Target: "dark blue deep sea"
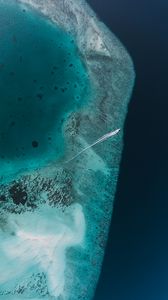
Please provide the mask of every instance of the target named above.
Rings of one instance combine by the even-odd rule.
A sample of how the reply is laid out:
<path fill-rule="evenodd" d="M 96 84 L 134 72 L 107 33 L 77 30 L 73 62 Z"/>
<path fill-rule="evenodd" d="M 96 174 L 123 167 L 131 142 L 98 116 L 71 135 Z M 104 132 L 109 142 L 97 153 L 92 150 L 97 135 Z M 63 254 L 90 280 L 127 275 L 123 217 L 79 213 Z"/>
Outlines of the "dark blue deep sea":
<path fill-rule="evenodd" d="M 94 300 L 168 300 L 168 294 L 168 4 L 167 0 L 88 0 L 89 3 L 102 19 L 120 39 L 127 48 L 133 59 L 136 71 L 136 82 L 125 125 L 125 142 L 117 191 L 110 234 L 101 277 Z"/>
<path fill-rule="evenodd" d="M 55 160 L 64 153 L 64 139 L 62 135 L 62 124 L 68 113 L 78 108 L 80 103 L 84 103 L 87 98 L 87 88 L 89 90 L 88 75 L 78 52 L 74 39 L 69 35 L 36 12 L 18 5 L 15 1 L 1 1 L 0 10 L 0 85 L 1 97 L 0 101 L 1 105 L 0 114 L 0 181 L 5 173 L 5 177 L 7 177 L 15 174 L 26 168 L 32 169 L 40 167 L 51 161 Z"/>

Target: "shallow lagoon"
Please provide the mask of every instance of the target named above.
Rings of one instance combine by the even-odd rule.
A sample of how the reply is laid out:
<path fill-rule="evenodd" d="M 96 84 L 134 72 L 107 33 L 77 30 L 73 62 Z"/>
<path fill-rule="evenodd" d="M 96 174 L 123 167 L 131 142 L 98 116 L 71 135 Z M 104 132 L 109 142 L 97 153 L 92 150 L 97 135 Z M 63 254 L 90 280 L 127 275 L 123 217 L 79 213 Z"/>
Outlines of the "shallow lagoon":
<path fill-rule="evenodd" d="M 15 2 L 0 1 L 0 166 L 0 176 L 8 177 L 8 175 L 15 174 L 22 169 L 28 169 L 39 168 L 61 156 L 64 151 L 64 144 L 61 128 L 67 113 L 78 108 L 83 103 L 87 100 L 89 92 L 89 80 L 86 68 L 82 61 L 76 45 L 74 39 L 69 35 L 36 12 L 28 9 L 25 9 Z"/>

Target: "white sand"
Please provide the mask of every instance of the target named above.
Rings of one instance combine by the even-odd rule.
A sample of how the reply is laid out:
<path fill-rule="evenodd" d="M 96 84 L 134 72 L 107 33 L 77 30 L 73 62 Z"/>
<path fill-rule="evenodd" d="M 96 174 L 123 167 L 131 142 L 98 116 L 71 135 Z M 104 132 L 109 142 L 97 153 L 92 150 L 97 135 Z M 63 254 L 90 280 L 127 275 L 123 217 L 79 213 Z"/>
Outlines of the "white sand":
<path fill-rule="evenodd" d="M 47 279 L 48 289 L 51 296 L 57 297 L 63 293 L 65 282 L 66 254 L 66 248 L 82 245 L 84 239 L 85 229 L 85 220 L 81 205 L 75 204 L 63 211 L 61 209 L 44 206 L 38 211 L 33 213 L 27 212 L 20 215 L 10 214 L 8 220 L 8 233 L 0 232 L 1 245 L 0 250 L 0 263 L 1 269 L 0 284 L 6 291 L 9 287 L 11 291 L 11 285 L 13 286 L 26 280 L 33 272 L 37 273 L 38 271 L 45 272 Z M 11 236 L 12 231 L 15 235 Z"/>

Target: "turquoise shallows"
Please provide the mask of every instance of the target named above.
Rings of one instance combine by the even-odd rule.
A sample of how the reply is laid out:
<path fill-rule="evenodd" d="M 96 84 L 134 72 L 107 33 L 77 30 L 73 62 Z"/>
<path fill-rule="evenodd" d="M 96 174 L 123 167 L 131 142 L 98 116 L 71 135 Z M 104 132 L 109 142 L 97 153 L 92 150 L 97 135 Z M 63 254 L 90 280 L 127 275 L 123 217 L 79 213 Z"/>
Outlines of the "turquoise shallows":
<path fill-rule="evenodd" d="M 77 47 L 73 38 L 48 20 L 32 10 L 28 9 L 24 9 L 14 1 L 9 1 L 5 2 L 1 1 L 0 4 L 0 176 L 6 176 L 20 172 L 21 169 L 39 168 L 56 159 L 62 155 L 64 151 L 64 142 L 61 129 L 65 116 L 69 111 L 77 109 L 80 105 L 86 101 L 88 94 L 89 80 L 86 68 L 81 59 Z"/>

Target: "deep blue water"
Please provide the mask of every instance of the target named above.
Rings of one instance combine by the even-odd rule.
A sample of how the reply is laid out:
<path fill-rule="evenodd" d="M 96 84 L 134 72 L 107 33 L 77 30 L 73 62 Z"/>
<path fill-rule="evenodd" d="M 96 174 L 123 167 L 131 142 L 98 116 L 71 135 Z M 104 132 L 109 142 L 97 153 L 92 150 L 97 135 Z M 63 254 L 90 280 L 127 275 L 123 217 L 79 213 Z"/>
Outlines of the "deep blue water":
<path fill-rule="evenodd" d="M 1 1 L 0 2 L 0 111 L 0 174 L 5 176 L 16 173 L 22 169 L 38 168 L 61 156 L 64 151 L 64 140 L 62 134 L 62 125 L 66 117 L 67 113 L 78 108 L 87 98 L 89 87 L 89 80 L 87 71 L 80 57 L 73 37 L 69 35 L 36 12 L 23 8 L 14 1 Z"/>
<path fill-rule="evenodd" d="M 159 1 L 145 0 L 138 1 L 130 0 L 90 0 L 88 1 L 101 18 L 120 39 L 127 48 L 133 59 L 137 75 L 133 96 L 129 106 L 129 110 L 125 125 L 125 142 L 112 222 L 106 255 L 101 276 L 94 300 L 168 300 L 168 181 L 167 177 L 168 169 L 168 65 L 168 2 L 164 0 Z"/>

